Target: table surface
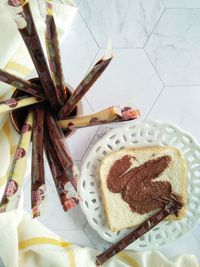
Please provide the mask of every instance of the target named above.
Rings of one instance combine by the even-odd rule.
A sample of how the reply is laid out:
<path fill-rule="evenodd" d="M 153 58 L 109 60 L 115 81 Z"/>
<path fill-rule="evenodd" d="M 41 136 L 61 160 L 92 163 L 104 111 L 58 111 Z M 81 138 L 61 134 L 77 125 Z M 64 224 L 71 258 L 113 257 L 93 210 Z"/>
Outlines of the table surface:
<path fill-rule="evenodd" d="M 62 57 L 65 79 L 73 87 L 77 86 L 88 70 L 104 53 L 109 37 L 112 41 L 114 58 L 104 73 L 91 89 L 83 100 L 83 114 L 89 114 L 113 105 L 132 105 L 141 109 L 142 119 L 154 119 L 176 124 L 190 133 L 200 142 L 200 124 L 198 123 L 200 110 L 200 0 L 150 0 L 124 1 L 114 0 L 110 1 L 104 0 L 76 0 L 79 9 L 71 27 L 67 32 L 62 43 Z M 77 207 L 65 214 L 60 205 L 48 166 L 46 170 L 48 199 L 47 206 L 39 220 L 55 232 L 67 240 L 83 246 L 88 246 L 103 249 L 106 245 L 96 233 L 88 224 L 80 208 Z M 71 137 L 67 141 L 73 157 L 79 168 L 92 145 L 109 127 L 93 127 L 79 130 Z M 160 249 L 167 257 L 183 253 L 194 253 L 200 261 L 200 223 L 195 229 L 175 242 Z M 25 186 L 25 197 L 28 201 L 30 194 L 30 179 L 27 179 Z M 30 203 L 26 200 L 25 209 L 30 211 Z"/>

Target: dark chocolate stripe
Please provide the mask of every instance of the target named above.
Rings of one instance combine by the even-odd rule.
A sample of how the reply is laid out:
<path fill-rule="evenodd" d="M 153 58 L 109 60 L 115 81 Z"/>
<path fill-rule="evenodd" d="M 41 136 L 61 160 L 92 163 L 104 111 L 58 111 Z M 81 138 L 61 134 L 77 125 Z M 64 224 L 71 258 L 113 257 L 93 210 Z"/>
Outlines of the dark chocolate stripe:
<path fill-rule="evenodd" d="M 55 150 L 57 151 L 57 154 L 61 163 L 63 167 L 66 171 L 66 174 L 70 182 L 71 182 L 75 189 L 76 191 L 76 186 L 74 185 L 74 181 L 73 162 L 71 157 L 70 156 L 64 143 L 64 135 L 62 131 L 57 125 L 55 118 L 51 115 L 51 113 L 47 111 L 46 114 L 46 122 L 49 133 L 50 138 Z"/>
<path fill-rule="evenodd" d="M 182 207 L 182 203 L 180 203 L 177 201 L 171 201 L 171 200 L 165 205 L 166 206 L 154 215 L 150 217 L 141 224 L 134 230 L 125 237 L 123 238 L 104 252 L 96 257 L 97 258 L 96 262 L 97 266 L 99 266 L 106 262 L 109 259 L 124 249 L 133 242 L 149 231 L 158 224 L 165 218 L 169 215 L 172 214 L 177 214 L 177 211 Z"/>
<path fill-rule="evenodd" d="M 19 89 L 36 97 L 42 98 L 46 97 L 42 94 L 42 88 L 39 86 L 35 84 L 20 78 L 1 69 L 0 70 L 0 81 L 4 82 Z"/>
<path fill-rule="evenodd" d="M 72 205 L 76 206 L 79 202 L 79 200 L 75 197 L 73 197 L 69 198 L 68 193 L 65 188 L 67 183 L 69 182 L 69 180 L 57 154 L 57 152 L 53 146 L 52 142 L 51 141 L 47 129 L 45 132 L 45 149 L 47 158 L 51 171 L 60 201 L 64 211 L 66 211 L 73 207 L 72 206 Z M 71 207 L 68 204 L 70 201 Z"/>
<path fill-rule="evenodd" d="M 24 28 L 19 30 L 29 52 L 34 64 L 40 78 L 41 83 L 47 97 L 53 110 L 57 111 L 59 107 L 54 85 L 51 79 L 51 78 L 48 67 L 42 48 L 37 32 L 33 19 L 29 4 L 30 3 L 25 3 L 23 7 L 23 15 L 28 25 Z"/>
<path fill-rule="evenodd" d="M 44 200 L 44 196 L 45 192 L 44 193 L 45 185 L 45 179 L 44 166 L 43 151 L 44 129 L 44 109 L 42 105 L 38 105 L 33 108 L 35 121 L 34 124 L 32 138 L 32 163 L 31 168 L 32 166 L 31 173 L 31 193 L 33 217 L 39 216 L 41 212 L 39 212 L 41 204 Z"/>
<path fill-rule="evenodd" d="M 107 67 L 109 64 L 112 58 L 110 58 L 106 60 L 103 59 L 97 62 L 93 68 L 87 75 L 83 80 L 78 86 L 67 102 L 63 107 L 59 113 L 59 118 L 62 119 L 67 117 L 73 110 L 79 102 L 87 92 L 90 88 L 101 75 Z"/>
<path fill-rule="evenodd" d="M 46 34 L 46 45 L 47 49 L 50 68 L 54 84 L 56 91 L 57 96 L 60 107 L 62 107 L 64 104 L 67 98 L 67 88 L 65 88 L 64 81 L 63 73 L 62 69 L 60 51 L 58 38 L 54 17 L 51 15 L 47 15 L 46 18 L 46 29 L 47 27 Z"/>

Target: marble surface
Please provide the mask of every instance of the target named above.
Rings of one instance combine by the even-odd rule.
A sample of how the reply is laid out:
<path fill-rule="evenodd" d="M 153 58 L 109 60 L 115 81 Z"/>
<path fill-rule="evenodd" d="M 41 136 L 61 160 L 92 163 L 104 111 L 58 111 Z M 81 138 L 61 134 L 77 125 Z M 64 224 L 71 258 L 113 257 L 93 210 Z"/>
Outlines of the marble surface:
<path fill-rule="evenodd" d="M 96 111 L 114 105 L 132 105 L 140 107 L 142 113 L 144 117 L 145 117 L 158 96 L 163 88 L 163 84 L 159 78 L 152 65 L 145 53 L 143 49 L 114 49 L 113 52 L 114 56 L 110 64 L 103 74 L 101 78 L 97 81 L 89 92 L 88 92 L 86 97 L 92 108 Z M 105 50 L 100 49 L 100 50 L 95 59 L 95 63 L 99 59 L 105 54 Z M 143 96 L 148 95 L 148 98 Z M 99 101 L 95 100 L 99 99 Z"/>
<path fill-rule="evenodd" d="M 199 32 L 200 24 L 200 9 L 167 9 L 162 16 L 159 22 L 155 28 L 145 47 L 145 49 L 151 60 L 154 66 L 158 72 L 165 85 L 200 85 L 200 80 L 199 71 L 200 65 L 200 30 Z"/>
<path fill-rule="evenodd" d="M 93 35 L 96 40 L 101 48 L 105 48 L 109 38 L 111 39 L 114 47 L 118 48 L 143 47 L 150 34 L 159 18 L 164 10 L 164 6 L 160 0 L 128 0 L 124 1 L 118 0 L 109 0 L 111 1 L 103 0 L 92 0 L 94 1 L 86 0 L 82 0 L 79 7 L 80 13 L 87 24 Z"/>
<path fill-rule="evenodd" d="M 200 144 L 200 125 L 199 121 L 200 107 L 200 10 L 200 0 L 128 0 L 124 1 L 116 0 L 92 0 L 81 0 L 79 4 L 79 11 L 70 29 L 66 34 L 62 46 L 62 57 L 66 81 L 73 87 L 77 86 L 88 70 L 104 53 L 109 37 L 112 41 L 114 57 L 110 65 L 88 93 L 83 101 L 83 113 L 88 114 L 114 104 L 134 105 L 140 108 L 142 115 L 141 119 L 155 119 L 176 124 L 193 135 Z M 46 173 L 48 192 L 48 199 L 43 214 L 39 220 L 59 235 L 68 240 L 83 246 L 90 246 L 101 250 L 106 248 L 108 244 L 102 240 L 88 224 L 80 208 L 76 208 L 65 214 L 60 206 L 50 172 L 47 166 Z M 110 127 L 106 126 L 106 128 L 98 127 L 79 130 L 67 141 L 72 154 L 79 168 L 93 145 Z M 189 233 L 176 241 L 161 249 L 162 253 L 169 257 L 183 253 L 195 254 L 200 262 L 200 224 Z M 30 211 L 30 179 L 28 179 L 25 186 L 26 211 Z"/>
<path fill-rule="evenodd" d="M 200 8 L 200 1 L 198 0 L 163 0 L 163 2 L 165 6 L 165 7 L 170 8 Z"/>

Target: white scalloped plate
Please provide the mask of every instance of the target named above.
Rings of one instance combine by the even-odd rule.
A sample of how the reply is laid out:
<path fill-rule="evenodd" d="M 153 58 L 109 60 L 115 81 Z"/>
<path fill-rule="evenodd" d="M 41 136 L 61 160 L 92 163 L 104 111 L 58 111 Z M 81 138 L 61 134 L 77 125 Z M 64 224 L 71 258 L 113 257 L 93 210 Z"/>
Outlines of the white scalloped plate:
<path fill-rule="evenodd" d="M 99 188 L 99 180 L 98 171 L 100 163 L 107 153 L 113 151 L 121 149 L 125 147 L 158 145 L 163 146 L 168 145 L 176 147 L 180 149 L 184 155 L 187 161 L 188 172 L 187 201 L 187 214 L 185 218 L 179 221 L 163 221 L 156 227 L 139 239 L 130 245 L 128 249 L 140 250 L 158 248 L 163 245 L 165 245 L 181 236 L 192 229 L 198 221 L 200 217 L 200 147 L 193 138 L 192 136 L 176 126 L 156 121 L 140 121 L 140 122 L 128 124 L 119 128 L 115 128 L 110 131 L 94 145 L 84 162 L 82 167 L 79 188 L 79 192 L 81 199 L 81 207 L 86 216 L 89 223 L 98 233 L 104 240 L 112 243 L 117 241 L 132 230 L 123 230 L 117 233 L 112 232 L 108 227 L 101 199 Z"/>

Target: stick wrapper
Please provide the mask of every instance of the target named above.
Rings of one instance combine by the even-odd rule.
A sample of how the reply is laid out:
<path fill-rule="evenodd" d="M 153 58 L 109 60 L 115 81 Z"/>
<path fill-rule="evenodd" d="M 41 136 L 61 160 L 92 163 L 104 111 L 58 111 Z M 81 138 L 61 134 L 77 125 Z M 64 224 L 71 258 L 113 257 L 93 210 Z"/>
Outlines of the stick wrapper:
<path fill-rule="evenodd" d="M 181 208 L 182 207 L 182 203 L 179 199 L 175 199 L 175 198 L 171 200 L 169 199 L 165 200 L 167 199 L 162 200 L 165 202 L 165 207 L 150 217 L 133 230 L 133 231 L 119 241 L 104 252 L 96 257 L 97 258 L 96 263 L 97 267 L 101 265 L 124 249 L 133 242 L 135 241 L 149 231 L 158 224 L 164 219 L 171 214 L 175 214 L 177 216 L 178 212 Z"/>
<path fill-rule="evenodd" d="M 49 164 L 54 181 L 61 204 L 65 212 L 66 211 L 67 211 L 74 207 L 78 205 L 79 201 L 79 198 L 77 197 L 77 193 L 76 191 L 69 180 L 63 167 L 60 161 L 56 151 L 53 146 L 50 139 L 49 135 L 47 131 L 45 131 L 45 147 L 47 159 Z M 77 173 L 74 179 L 75 179 L 75 185 L 77 189 L 78 174 L 79 173 Z"/>
<path fill-rule="evenodd" d="M 94 114 L 89 115 L 80 117 L 70 117 L 69 119 L 63 120 L 58 121 L 58 126 L 62 128 L 67 128 L 70 130 L 81 128 L 98 125 L 113 123 L 127 121 L 137 119 L 140 115 L 140 110 L 129 107 L 125 107 L 113 106 L 101 111 Z"/>
<path fill-rule="evenodd" d="M 62 68 L 61 61 L 60 51 L 58 37 L 55 22 L 53 15 L 52 5 L 51 1 L 46 1 L 47 12 L 46 19 L 46 46 L 48 54 L 48 59 L 51 72 L 51 74 L 56 91 L 57 96 L 60 107 L 64 105 L 65 101 L 67 98 L 67 89 L 65 86 Z"/>
<path fill-rule="evenodd" d="M 34 123 L 32 139 L 32 162 L 31 183 L 31 192 L 32 208 L 32 212 L 33 218 L 34 218 L 40 215 L 44 202 L 46 192 L 45 177 L 44 166 L 43 151 L 44 129 L 44 110 L 42 106 L 38 105 L 33 109 L 34 113 L 34 119 L 35 119 Z"/>
<path fill-rule="evenodd" d="M 1 102 L 0 103 L 0 114 L 6 112 L 15 110 L 23 107 L 28 106 L 39 103 L 44 101 L 44 100 L 40 98 L 25 96 L 21 96 L 23 97 L 19 97 L 7 99 Z"/>
<path fill-rule="evenodd" d="M 31 139 L 32 130 L 33 122 L 33 114 L 32 110 L 30 110 L 21 131 L 20 138 L 18 144 L 12 164 L 9 173 L 6 186 L 5 189 L 0 205 L 0 212 L 2 212 L 14 210 L 17 208 L 20 198 L 21 194 L 24 175 L 25 171 L 27 156 Z"/>
<path fill-rule="evenodd" d="M 64 142 L 64 135 L 62 131 L 58 126 L 56 120 L 51 114 L 51 113 L 47 111 L 46 114 L 46 123 L 49 133 L 50 138 L 53 146 L 59 158 L 61 164 L 66 172 L 66 174 L 69 180 L 72 184 L 75 190 L 76 190 L 76 186 L 75 179 L 76 181 L 76 176 L 74 172 L 74 166 L 73 161 L 68 151 Z"/>
<path fill-rule="evenodd" d="M 53 110 L 58 112 L 59 107 L 57 98 L 54 85 L 51 79 L 50 73 L 48 67 L 42 48 L 36 29 L 33 19 L 28 0 L 24 1 L 24 0 L 20 1 L 16 0 L 8 0 L 8 4 L 10 12 L 14 19 L 18 27 L 18 29 L 24 41 L 40 78 L 41 83 L 47 97 Z"/>
<path fill-rule="evenodd" d="M 44 99 L 45 97 L 42 93 L 42 88 L 39 86 L 29 81 L 24 80 L 19 77 L 16 76 L 5 71 L 1 69 L 0 70 L 0 81 L 4 82 L 23 91 L 32 95 L 36 97 Z"/>

